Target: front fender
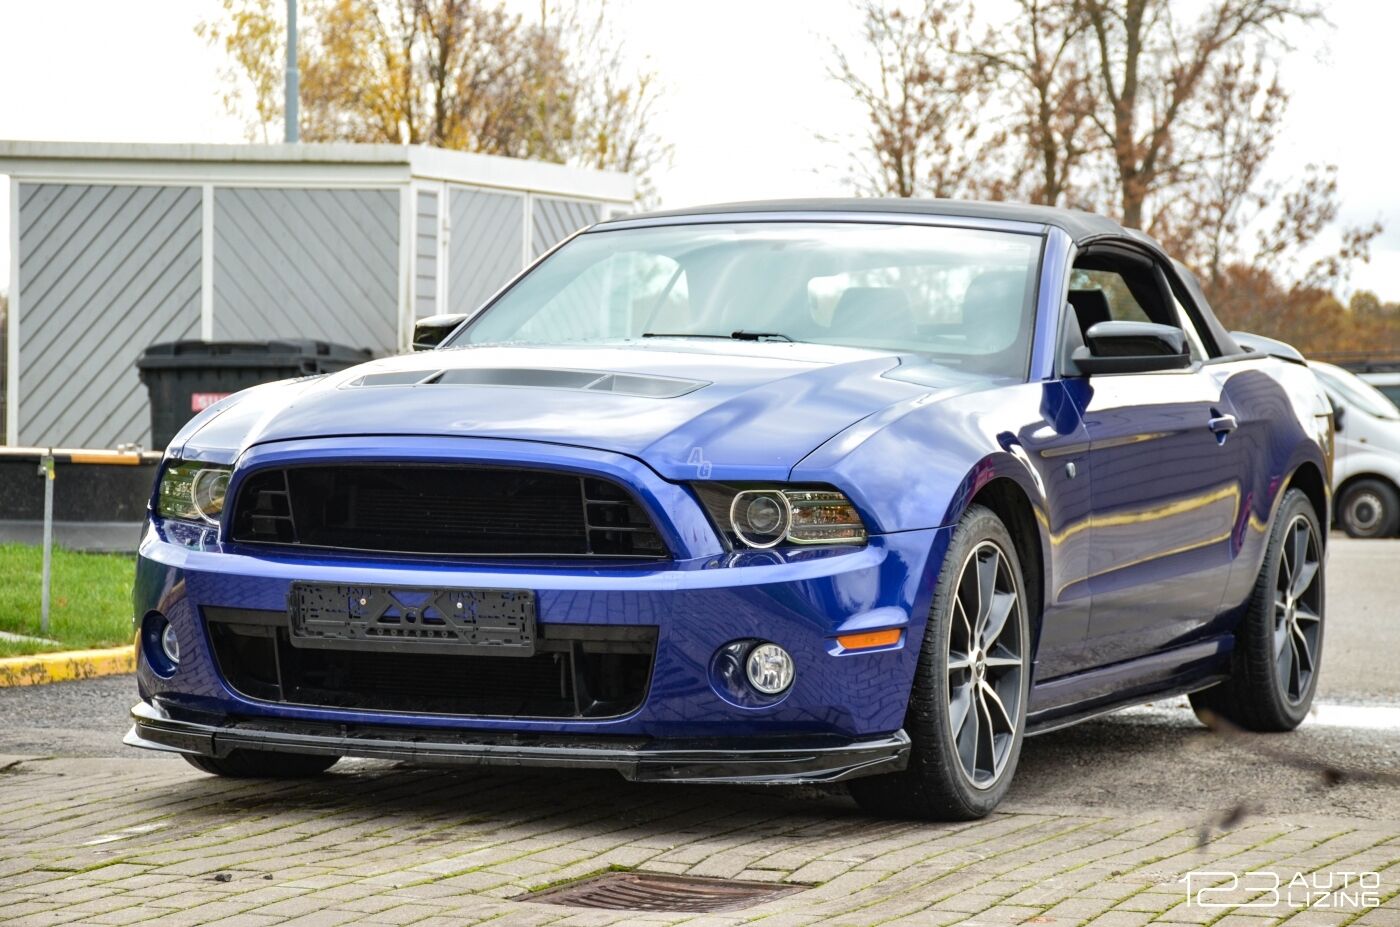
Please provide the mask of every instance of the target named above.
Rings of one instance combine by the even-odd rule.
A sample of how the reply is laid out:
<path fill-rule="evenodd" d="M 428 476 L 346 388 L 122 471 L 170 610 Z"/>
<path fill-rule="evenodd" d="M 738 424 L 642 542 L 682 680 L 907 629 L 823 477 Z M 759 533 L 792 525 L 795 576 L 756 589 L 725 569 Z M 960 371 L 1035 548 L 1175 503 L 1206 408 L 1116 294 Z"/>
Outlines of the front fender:
<path fill-rule="evenodd" d="M 1060 383 L 1054 382 L 993 387 L 920 398 L 863 421 L 828 441 L 793 468 L 791 480 L 829 483 L 846 492 L 876 532 L 887 533 L 954 525 L 976 493 L 994 479 L 1011 479 L 1025 493 L 1043 529 L 1057 521 L 1051 499 L 1051 458 L 1061 455 L 1045 453 L 1083 443 L 1082 425 Z"/>
<path fill-rule="evenodd" d="M 1042 611 L 1032 631 L 1037 640 L 1037 671 L 1053 674 L 1071 666 L 1087 628 L 1089 599 L 1087 595 L 1089 494 L 1086 433 L 1074 402 L 1060 381 L 999 386 L 907 404 L 900 414 L 858 424 L 805 459 L 793 470 L 793 480 L 830 483 L 848 494 L 875 531 L 892 533 L 955 525 L 974 498 L 993 481 L 1003 480 L 1016 487 L 1028 503 L 1039 545 L 1038 589 Z M 926 586 L 932 588 L 943 565 L 940 558 L 931 564 Z M 1035 564 L 1022 564 L 1030 580 Z"/>

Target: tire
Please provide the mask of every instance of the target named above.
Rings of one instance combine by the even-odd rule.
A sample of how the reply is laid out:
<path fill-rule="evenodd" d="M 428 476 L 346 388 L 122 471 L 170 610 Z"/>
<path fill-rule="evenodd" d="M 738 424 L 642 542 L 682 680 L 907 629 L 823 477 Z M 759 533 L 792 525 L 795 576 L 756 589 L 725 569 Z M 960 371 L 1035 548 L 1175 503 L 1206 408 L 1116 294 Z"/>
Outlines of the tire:
<path fill-rule="evenodd" d="M 324 773 L 341 758 L 336 756 L 258 751 L 238 749 L 223 758 L 191 754 L 183 754 L 185 760 L 197 769 L 218 776 L 230 778 L 261 778 L 288 779 L 307 778 Z"/>
<path fill-rule="evenodd" d="M 1248 731 L 1275 732 L 1294 730 L 1306 716 L 1316 690 L 1322 650 L 1325 610 L 1325 561 L 1323 557 L 1323 536 L 1314 507 L 1304 493 L 1296 489 L 1288 490 L 1271 531 L 1266 554 L 1245 615 L 1237 632 L 1228 681 L 1189 696 L 1194 711 L 1210 727 L 1218 718 Z M 1304 564 L 1300 577 L 1296 564 L 1300 555 Z M 1300 552 L 1299 531 L 1306 531 Z"/>
<path fill-rule="evenodd" d="M 1395 536 L 1400 529 L 1400 495 L 1392 485 L 1382 479 L 1366 478 L 1355 481 L 1348 486 L 1339 501 L 1337 516 L 1338 524 L 1351 538 L 1386 538 Z"/>
<path fill-rule="evenodd" d="M 991 812 L 1004 797 L 1015 771 L 1023 739 L 1030 672 L 1029 622 L 1024 582 L 1012 539 L 1004 524 L 989 509 L 975 504 L 965 513 L 954 532 L 933 597 L 905 719 L 905 729 L 912 741 L 908 767 L 901 772 L 853 780 L 847 788 L 865 811 L 884 817 L 950 821 L 979 819 Z M 991 608 L 981 606 L 990 575 Z M 984 630 L 974 641 L 971 633 L 975 624 Z M 964 614 L 976 610 L 973 621 L 963 621 Z M 994 630 L 998 614 L 1002 618 L 1000 631 Z M 989 638 L 992 646 L 977 646 Z"/>

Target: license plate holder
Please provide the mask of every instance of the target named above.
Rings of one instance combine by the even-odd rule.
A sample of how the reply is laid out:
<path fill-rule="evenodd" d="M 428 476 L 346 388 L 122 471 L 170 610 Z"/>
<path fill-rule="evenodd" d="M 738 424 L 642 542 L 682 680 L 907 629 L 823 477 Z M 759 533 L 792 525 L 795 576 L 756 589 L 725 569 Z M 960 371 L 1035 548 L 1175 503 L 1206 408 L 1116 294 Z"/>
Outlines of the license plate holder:
<path fill-rule="evenodd" d="M 292 584 L 288 597 L 291 645 L 304 648 L 443 653 L 528 657 L 536 653 L 536 598 L 533 591 L 496 589 L 453 589 L 297 582 Z"/>

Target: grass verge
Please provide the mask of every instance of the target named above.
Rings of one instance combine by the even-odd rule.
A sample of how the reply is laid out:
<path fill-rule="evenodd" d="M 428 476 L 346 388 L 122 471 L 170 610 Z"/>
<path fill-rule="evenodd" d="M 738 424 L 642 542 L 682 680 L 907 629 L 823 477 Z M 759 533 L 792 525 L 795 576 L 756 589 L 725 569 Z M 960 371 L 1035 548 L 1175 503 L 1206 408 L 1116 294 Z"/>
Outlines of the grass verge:
<path fill-rule="evenodd" d="M 131 591 L 134 579 L 135 558 L 131 555 L 83 553 L 54 548 L 52 563 L 50 625 L 48 636 L 55 644 L 0 638 L 0 657 L 64 650 L 117 646 L 132 642 Z M 4 544 L 0 546 L 0 630 L 39 638 L 42 558 L 39 546 Z"/>

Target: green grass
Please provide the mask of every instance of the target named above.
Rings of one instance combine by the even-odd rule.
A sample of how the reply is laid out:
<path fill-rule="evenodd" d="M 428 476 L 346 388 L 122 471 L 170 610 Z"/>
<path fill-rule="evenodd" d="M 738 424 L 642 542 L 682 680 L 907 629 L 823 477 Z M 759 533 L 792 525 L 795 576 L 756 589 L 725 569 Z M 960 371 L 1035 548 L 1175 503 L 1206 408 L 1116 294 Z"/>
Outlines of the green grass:
<path fill-rule="evenodd" d="M 60 650 L 114 646 L 131 643 L 133 638 L 131 594 L 136 560 L 130 555 L 80 553 L 54 548 L 52 562 L 50 626 L 47 636 L 57 643 L 48 644 L 0 639 L 0 657 Z M 41 548 L 28 545 L 0 544 L 0 631 L 40 637 Z"/>

